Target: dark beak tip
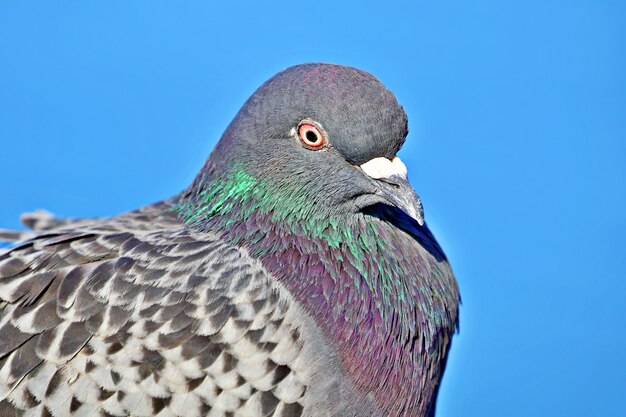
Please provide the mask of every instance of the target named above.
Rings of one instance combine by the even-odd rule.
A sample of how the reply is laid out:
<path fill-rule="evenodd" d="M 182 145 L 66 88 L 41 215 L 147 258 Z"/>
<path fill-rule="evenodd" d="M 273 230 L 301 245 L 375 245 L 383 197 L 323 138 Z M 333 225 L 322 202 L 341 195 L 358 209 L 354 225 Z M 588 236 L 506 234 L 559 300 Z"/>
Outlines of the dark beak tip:
<path fill-rule="evenodd" d="M 399 209 L 412 218 L 422 227 L 424 224 L 423 208 L 421 200 L 406 178 L 398 176 L 392 177 L 378 180 L 380 185 L 379 188 L 383 196 L 390 204 Z"/>

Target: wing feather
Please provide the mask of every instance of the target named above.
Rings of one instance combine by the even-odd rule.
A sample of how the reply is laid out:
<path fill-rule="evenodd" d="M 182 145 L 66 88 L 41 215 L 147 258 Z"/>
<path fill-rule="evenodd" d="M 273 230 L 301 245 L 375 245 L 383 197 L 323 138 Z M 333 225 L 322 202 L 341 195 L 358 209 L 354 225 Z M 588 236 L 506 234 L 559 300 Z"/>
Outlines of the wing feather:
<path fill-rule="evenodd" d="M 289 305 L 277 295 L 277 290 L 263 269 L 244 253 L 209 234 L 199 235 L 185 228 L 165 205 L 157 205 L 112 219 L 75 221 L 57 221 L 44 214 L 25 218 L 25 224 L 36 230 L 26 240 L 0 254 L 0 409 L 20 415 L 26 412 L 33 415 L 131 415 L 194 416 L 246 412 L 251 416 L 274 415 L 299 416 L 305 390 L 304 377 L 291 368 L 302 347 L 294 324 L 285 319 Z M 280 346 L 281 337 L 291 333 L 293 346 Z"/>

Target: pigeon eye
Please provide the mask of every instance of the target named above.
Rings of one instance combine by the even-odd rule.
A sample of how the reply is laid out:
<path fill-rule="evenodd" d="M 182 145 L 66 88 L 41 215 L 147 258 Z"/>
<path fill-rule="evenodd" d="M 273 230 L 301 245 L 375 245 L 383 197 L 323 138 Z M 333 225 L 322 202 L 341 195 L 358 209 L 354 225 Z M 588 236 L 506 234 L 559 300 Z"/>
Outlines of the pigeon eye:
<path fill-rule="evenodd" d="M 307 148 L 312 149 L 321 149 L 325 142 L 325 136 L 321 128 L 309 121 L 303 121 L 298 127 L 298 135 L 302 144 Z"/>

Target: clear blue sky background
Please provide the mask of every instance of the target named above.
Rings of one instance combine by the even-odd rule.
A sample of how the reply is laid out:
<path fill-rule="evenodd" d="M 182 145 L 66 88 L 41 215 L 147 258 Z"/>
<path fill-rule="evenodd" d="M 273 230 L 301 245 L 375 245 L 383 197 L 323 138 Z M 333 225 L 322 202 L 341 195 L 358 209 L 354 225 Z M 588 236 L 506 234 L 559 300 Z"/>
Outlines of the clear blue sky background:
<path fill-rule="evenodd" d="M 278 71 L 297 62 L 324 61 L 352 65 L 374 73 L 395 93 L 409 114 L 411 134 L 401 154 L 409 168 L 411 180 L 424 201 L 427 220 L 452 260 L 463 295 L 461 331 L 454 343 L 439 402 L 438 416 L 626 416 L 626 263 L 624 237 L 626 230 L 626 22 L 624 1 L 493 1 L 466 2 L 436 1 L 389 2 L 227 2 L 161 1 L 51 2 L 1 1 L 0 13 L 0 227 L 17 227 L 19 213 L 43 207 L 62 216 L 110 216 L 175 194 L 190 182 L 239 106 L 260 83 Z"/>

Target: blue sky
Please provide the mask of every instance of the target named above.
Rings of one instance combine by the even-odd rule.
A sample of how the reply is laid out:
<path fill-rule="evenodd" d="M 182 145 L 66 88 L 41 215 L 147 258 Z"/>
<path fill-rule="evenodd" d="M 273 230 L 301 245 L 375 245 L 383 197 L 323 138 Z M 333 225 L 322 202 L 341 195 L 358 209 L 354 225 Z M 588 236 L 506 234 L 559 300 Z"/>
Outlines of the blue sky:
<path fill-rule="evenodd" d="M 438 416 L 626 416 L 626 259 L 624 255 L 626 224 L 626 5 L 617 1 L 524 1 L 426 2 L 261 2 L 218 4 L 196 1 L 0 2 L 0 227 L 17 227 L 19 213 L 43 207 L 61 216 L 104 216 L 119 213 L 172 195 L 187 186 L 241 104 L 262 81 L 291 64 L 320 61 L 352 65 L 376 74 L 397 96 L 410 117 L 410 137 L 401 155 L 409 169 L 411 181 L 424 201 L 427 221 L 451 259 L 462 290 L 461 332 L 455 339 L 438 406 Z"/>

